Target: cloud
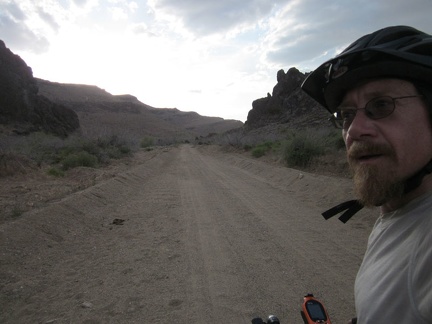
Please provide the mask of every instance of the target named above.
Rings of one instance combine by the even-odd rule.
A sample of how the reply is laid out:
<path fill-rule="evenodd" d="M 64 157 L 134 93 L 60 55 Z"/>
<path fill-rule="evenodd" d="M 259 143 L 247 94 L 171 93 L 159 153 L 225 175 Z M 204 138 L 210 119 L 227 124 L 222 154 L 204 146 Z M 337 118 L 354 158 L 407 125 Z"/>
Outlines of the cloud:
<path fill-rule="evenodd" d="M 1 5 L 0 16 L 0 38 L 4 40 L 7 44 L 17 50 L 40 54 L 45 53 L 50 49 L 51 43 L 66 25 L 70 26 L 74 24 L 80 26 L 81 22 L 86 22 L 92 9 L 97 5 L 99 0 L 67 0 L 45 1 L 23 0 L 0 0 Z"/>
<path fill-rule="evenodd" d="M 132 25 L 131 25 L 129 29 L 131 30 L 133 34 L 138 35 L 146 35 L 150 37 L 156 37 L 157 35 L 158 34 L 154 32 L 149 29 L 146 23 L 140 23 Z"/>
<path fill-rule="evenodd" d="M 8 15 L 13 19 L 17 21 L 24 21 L 26 17 L 25 13 L 21 10 L 21 9 L 16 3 L 12 2 L 13 3 L 7 3 L 7 4 L 3 6 L 4 13 L 7 15 Z"/>
<path fill-rule="evenodd" d="M 60 28 L 60 26 L 52 15 L 47 12 L 42 8 L 38 7 L 37 12 L 40 18 L 55 31 L 57 32 Z"/>
<path fill-rule="evenodd" d="M 32 31 L 25 23 L 27 16 L 16 3 L 8 3 L 3 8 L 3 10 L 0 14 L 0 24 L 1 30 L 8 31 L 4 33 L 1 33 L 1 37 L 8 47 L 12 47 L 15 49 L 28 49 L 35 53 L 42 53 L 47 51 L 49 47 L 49 42 L 47 38 Z"/>
<path fill-rule="evenodd" d="M 121 20 L 126 19 L 128 18 L 128 14 L 124 8 L 118 7 L 112 7 L 108 9 L 111 13 L 113 19 L 116 20 Z"/>
<path fill-rule="evenodd" d="M 163 13 L 180 20 L 184 28 L 195 35 L 201 36 L 225 32 L 243 25 L 254 25 L 261 19 L 267 15 L 269 15 L 277 3 L 285 2 L 282 0 L 273 1 L 263 0 L 244 0 L 240 1 L 224 0 L 212 1 L 214 0 L 186 0 L 182 1 L 174 0 L 154 0 L 150 3 L 156 14 Z"/>
<path fill-rule="evenodd" d="M 345 0 L 336 0 L 323 2 L 319 0 L 297 0 L 292 1 L 279 11 L 269 20 L 262 48 L 262 56 L 265 63 L 272 67 L 283 66 L 289 67 L 293 66 L 307 70 L 313 69 L 321 63 L 334 56 L 356 39 L 366 34 L 390 25 L 405 24 L 411 25 L 415 22 L 423 23 L 425 30 L 430 29 L 429 14 L 432 7 L 432 0 L 419 0 L 408 2 L 401 0 L 396 0 L 389 3 L 385 1 L 376 1 L 360 0 L 353 2 L 348 6 Z M 419 24 L 417 28 L 422 28 Z"/>
<path fill-rule="evenodd" d="M 73 0 L 74 4 L 78 6 L 79 7 L 84 7 L 87 2 L 87 0 Z"/>

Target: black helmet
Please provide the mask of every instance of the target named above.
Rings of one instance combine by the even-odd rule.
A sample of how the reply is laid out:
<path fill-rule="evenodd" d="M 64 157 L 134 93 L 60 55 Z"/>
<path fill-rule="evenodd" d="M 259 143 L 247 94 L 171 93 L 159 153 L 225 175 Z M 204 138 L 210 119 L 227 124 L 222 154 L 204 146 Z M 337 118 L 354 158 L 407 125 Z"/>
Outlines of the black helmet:
<path fill-rule="evenodd" d="M 306 78 L 302 85 L 303 90 L 333 114 L 341 101 L 344 94 L 358 82 L 364 79 L 382 77 L 394 77 L 432 85 L 432 36 L 408 26 L 395 26 L 385 28 L 364 36 L 353 43 L 337 56 L 321 65 Z"/>

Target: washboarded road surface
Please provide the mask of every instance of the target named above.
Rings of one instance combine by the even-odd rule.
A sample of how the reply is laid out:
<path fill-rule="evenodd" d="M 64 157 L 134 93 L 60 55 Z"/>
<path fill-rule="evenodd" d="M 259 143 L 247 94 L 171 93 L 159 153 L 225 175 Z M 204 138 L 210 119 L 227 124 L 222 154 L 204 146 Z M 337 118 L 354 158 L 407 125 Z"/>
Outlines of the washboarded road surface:
<path fill-rule="evenodd" d="M 352 196 L 350 180 L 305 173 L 275 164 L 262 162 L 244 155 L 222 152 L 216 147 L 198 147 L 184 145 L 138 153 L 134 164 L 129 169 L 84 190 L 76 192 L 0 225 L 0 323 L 250 323 L 252 318 L 275 314 L 285 323 L 303 323 L 299 313 L 303 295 L 310 292 L 324 302 L 334 323 L 344 323 L 354 315 L 353 286 L 356 272 L 360 264 L 375 211 L 363 211 L 346 225 L 336 220 L 323 221 L 320 212 Z"/>

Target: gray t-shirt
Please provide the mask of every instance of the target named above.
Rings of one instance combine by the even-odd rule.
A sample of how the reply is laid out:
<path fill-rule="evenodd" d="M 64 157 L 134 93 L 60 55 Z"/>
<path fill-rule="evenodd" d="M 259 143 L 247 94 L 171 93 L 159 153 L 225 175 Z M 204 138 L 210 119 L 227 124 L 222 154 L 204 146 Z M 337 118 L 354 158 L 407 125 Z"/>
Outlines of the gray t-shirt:
<path fill-rule="evenodd" d="M 381 216 L 377 221 L 370 235 L 366 252 L 355 282 L 356 310 L 359 324 L 374 323 L 432 323 L 432 193 L 428 193 L 412 201 L 398 210 Z"/>

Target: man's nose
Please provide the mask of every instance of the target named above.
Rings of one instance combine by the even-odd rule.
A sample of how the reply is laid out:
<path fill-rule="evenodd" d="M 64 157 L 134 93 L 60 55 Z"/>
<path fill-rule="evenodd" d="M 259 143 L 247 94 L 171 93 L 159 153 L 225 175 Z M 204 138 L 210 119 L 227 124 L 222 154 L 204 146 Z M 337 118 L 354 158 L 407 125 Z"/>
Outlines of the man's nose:
<path fill-rule="evenodd" d="M 355 140 L 359 140 L 364 137 L 370 136 L 374 136 L 376 134 L 375 121 L 367 116 L 364 109 L 359 109 L 361 110 L 357 110 L 356 114 L 353 119 L 346 132 L 347 132 L 348 137 Z"/>

